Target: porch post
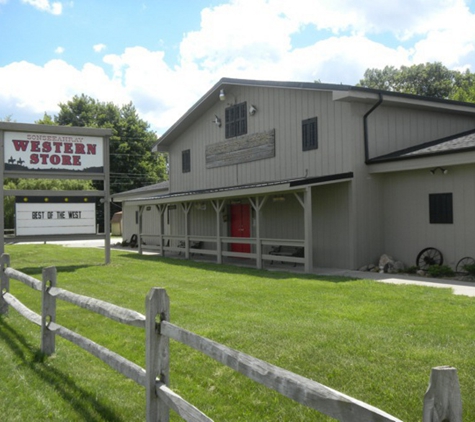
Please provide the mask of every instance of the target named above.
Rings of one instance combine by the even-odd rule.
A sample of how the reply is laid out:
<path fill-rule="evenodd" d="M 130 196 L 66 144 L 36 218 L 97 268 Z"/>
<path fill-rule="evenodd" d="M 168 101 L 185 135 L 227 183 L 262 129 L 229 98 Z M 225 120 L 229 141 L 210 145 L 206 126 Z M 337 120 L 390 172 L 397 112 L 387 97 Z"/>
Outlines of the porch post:
<path fill-rule="evenodd" d="M 143 219 L 143 212 L 145 207 L 142 205 L 140 206 L 139 207 L 139 221 L 138 240 L 137 238 L 138 246 L 138 250 L 139 254 L 142 254 L 142 239 Z"/>
<path fill-rule="evenodd" d="M 256 231 L 255 235 L 256 241 L 256 266 L 258 269 L 262 269 L 262 245 L 261 241 L 260 230 L 261 210 L 265 202 L 266 202 L 267 196 L 262 197 L 256 197 L 255 200 L 252 198 L 248 198 L 256 214 Z"/>
<path fill-rule="evenodd" d="M 218 264 L 222 264 L 222 253 L 221 230 L 221 223 L 220 214 L 224 206 L 225 202 L 224 200 L 218 200 L 214 201 L 211 201 L 211 202 L 216 213 L 216 225 L 217 223 L 216 230 L 216 237 L 217 262 Z"/>
<path fill-rule="evenodd" d="M 313 270 L 313 242 L 312 211 L 312 188 L 307 186 L 304 195 L 304 221 L 305 243 L 305 272 L 310 274 Z"/>
<path fill-rule="evenodd" d="M 187 203 L 183 203 L 181 204 L 185 215 L 185 258 L 188 259 L 190 258 L 189 245 L 189 212 L 193 203 L 189 202 Z"/>
<path fill-rule="evenodd" d="M 159 251 L 162 257 L 163 256 L 164 256 L 163 244 L 164 240 L 163 236 L 164 232 L 164 212 L 166 208 L 166 205 L 156 205 L 156 207 L 159 213 L 159 228 L 160 232 L 159 241 Z"/>

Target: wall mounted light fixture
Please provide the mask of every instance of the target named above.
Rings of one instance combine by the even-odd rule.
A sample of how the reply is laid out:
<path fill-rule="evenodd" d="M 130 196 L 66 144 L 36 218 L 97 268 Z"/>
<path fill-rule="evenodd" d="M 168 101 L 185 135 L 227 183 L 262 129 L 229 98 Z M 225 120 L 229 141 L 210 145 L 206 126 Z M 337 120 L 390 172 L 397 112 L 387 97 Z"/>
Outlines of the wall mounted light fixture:
<path fill-rule="evenodd" d="M 430 172 L 432 175 L 436 175 L 435 174 L 438 170 L 443 174 L 447 174 L 448 172 L 449 171 L 445 168 L 441 167 L 436 167 L 432 169 L 431 168 Z"/>
<path fill-rule="evenodd" d="M 216 115 L 215 114 L 215 119 L 212 121 L 217 125 L 215 126 L 221 127 L 221 119 Z"/>
<path fill-rule="evenodd" d="M 272 199 L 273 201 L 274 202 L 281 202 L 285 201 L 285 197 L 282 195 L 275 195 L 275 197 L 274 195 Z"/>
<path fill-rule="evenodd" d="M 253 105 L 252 104 L 249 108 L 249 115 L 251 116 L 255 115 L 256 111 L 257 113 L 257 108 Z"/>
<path fill-rule="evenodd" d="M 223 102 L 227 100 L 229 100 L 228 105 L 230 105 L 232 104 L 231 100 L 235 101 L 234 102 L 235 105 L 237 100 L 236 97 L 230 92 L 226 92 L 225 89 L 221 89 L 219 93 L 219 100 Z M 232 98 L 232 99 L 230 98 L 231 96 Z"/>

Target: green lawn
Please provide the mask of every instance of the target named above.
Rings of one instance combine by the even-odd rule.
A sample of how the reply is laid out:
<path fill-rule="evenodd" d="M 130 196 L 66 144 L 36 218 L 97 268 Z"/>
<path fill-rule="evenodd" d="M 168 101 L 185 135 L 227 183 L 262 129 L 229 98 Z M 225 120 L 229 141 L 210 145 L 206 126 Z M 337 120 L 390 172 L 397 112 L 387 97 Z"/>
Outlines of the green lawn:
<path fill-rule="evenodd" d="M 371 281 L 311 276 L 144 256 L 124 251 L 112 251 L 112 264 L 104 266 L 104 251 L 97 249 L 82 249 L 40 244 L 7 246 L 12 267 L 41 279 L 41 267 L 56 266 L 58 270 L 58 286 L 73 291 L 145 313 L 145 297 L 151 287 L 165 287 L 170 297 L 172 322 L 194 332 L 319 382 L 379 408 L 405 421 L 421 421 L 422 405 L 432 366 L 450 365 L 457 368 L 461 386 L 465 420 L 475 420 L 475 298 L 456 296 L 446 289 L 391 285 Z M 145 390 L 98 360 L 65 340 L 57 337 L 55 354 L 45 359 L 40 355 L 40 329 L 22 318 L 11 308 L 9 315 L 0 317 L 0 413 L 2 421 L 142 421 L 145 417 Z M 325 421 L 330 419 L 285 398 L 180 344 L 171 341 L 171 388 L 216 421 Z M 145 367 L 144 331 L 124 326 L 58 300 L 57 321 Z M 37 313 L 40 309 L 40 294 L 12 279 L 10 291 Z M 172 411 L 172 421 L 180 420 Z"/>

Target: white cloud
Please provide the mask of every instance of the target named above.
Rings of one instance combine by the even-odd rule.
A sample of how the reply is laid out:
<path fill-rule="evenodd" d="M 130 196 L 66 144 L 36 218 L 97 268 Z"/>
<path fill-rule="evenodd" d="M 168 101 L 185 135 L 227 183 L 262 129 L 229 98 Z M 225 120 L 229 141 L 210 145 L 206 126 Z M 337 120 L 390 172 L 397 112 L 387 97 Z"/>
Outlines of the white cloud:
<path fill-rule="evenodd" d="M 97 44 L 93 46 L 93 50 L 98 53 L 99 53 L 105 50 L 106 49 L 106 45 L 104 44 Z"/>
<path fill-rule="evenodd" d="M 201 27 L 200 31 L 191 32 L 185 35 L 180 47 L 181 56 L 184 63 L 191 62 L 198 62 L 203 69 L 215 69 L 238 58 L 243 57 L 250 61 L 265 62 L 276 62 L 280 60 L 283 54 L 291 48 L 290 34 L 298 29 L 289 20 L 274 11 L 265 0 L 236 0 L 228 4 L 209 9 L 203 9 L 201 16 Z"/>
<path fill-rule="evenodd" d="M 58 112 L 58 104 L 69 100 L 75 95 L 85 94 L 95 98 L 120 104 L 130 100 L 121 94 L 122 89 L 109 79 L 101 67 L 88 64 L 81 69 L 77 69 L 62 60 L 53 60 L 40 67 L 24 61 L 13 63 L 4 67 L 0 68 L 0 103 L 4 103 L 17 112 L 8 114 L 13 114 L 13 118 L 17 119 L 17 114 L 35 116 L 35 120 L 40 119 L 45 111 L 53 115 Z"/>
<path fill-rule="evenodd" d="M 142 115 L 147 116 L 149 122 L 158 128 L 165 128 L 175 121 L 201 95 L 205 92 L 214 81 L 211 77 L 207 76 L 205 71 L 199 71 L 194 65 L 171 69 L 164 60 L 164 53 L 160 51 L 152 52 L 142 47 L 126 48 L 122 55 L 106 55 L 103 61 L 112 67 L 113 71 L 112 81 L 116 84 L 121 86 L 125 96 L 131 99 Z"/>
<path fill-rule="evenodd" d="M 312 0 L 268 0 L 275 11 L 287 17 L 290 21 L 299 26 L 312 25 L 319 29 L 329 30 L 335 34 L 347 31 L 356 34 L 375 34 L 389 32 L 403 39 L 439 28 L 454 25 L 447 17 L 455 10 L 468 10 L 464 0 L 412 0 L 409 8 L 407 0 L 393 0 L 389 2 L 366 0 L 322 0 L 318 1 Z"/>
<path fill-rule="evenodd" d="M 55 53 L 58 54 L 63 54 L 65 50 L 63 47 L 59 46 L 55 49 Z"/>
<path fill-rule="evenodd" d="M 63 6 L 61 2 L 51 2 L 48 0 L 22 0 L 22 2 L 30 5 L 38 9 L 39 10 L 50 13 L 54 15 L 61 15 L 62 13 L 62 8 Z"/>

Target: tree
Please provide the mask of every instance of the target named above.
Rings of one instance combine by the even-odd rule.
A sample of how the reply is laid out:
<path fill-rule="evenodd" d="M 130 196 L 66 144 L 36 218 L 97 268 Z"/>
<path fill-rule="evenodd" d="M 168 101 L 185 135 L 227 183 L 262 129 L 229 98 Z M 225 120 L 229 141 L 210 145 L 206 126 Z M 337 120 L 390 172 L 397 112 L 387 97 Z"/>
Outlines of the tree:
<path fill-rule="evenodd" d="M 100 102 L 83 94 L 79 96 L 74 96 L 71 101 L 59 104 L 60 110 L 59 114 L 53 118 L 47 114 L 37 123 L 75 126 L 84 127 L 110 128 L 113 132 L 110 141 L 110 168 L 111 194 L 141 187 L 162 181 L 167 179 L 166 166 L 166 158 L 164 154 L 152 154 L 151 148 L 157 138 L 155 133 L 150 130 L 148 123 L 140 119 L 134 106 L 130 103 L 120 107 L 110 103 Z M 94 186 L 99 187 L 97 182 Z"/>
<path fill-rule="evenodd" d="M 451 99 L 458 101 L 471 102 L 475 102 L 475 73 L 471 73 L 467 70 L 459 76 L 457 82 L 456 86 L 452 95 L 451 94 Z"/>
<path fill-rule="evenodd" d="M 357 86 L 365 87 L 383 90 L 394 91 L 423 96 L 466 101 L 465 98 L 474 98 L 469 96 L 465 96 L 465 93 L 474 90 L 475 75 L 467 71 L 462 73 L 458 71 L 450 70 L 438 62 L 431 63 L 413 65 L 409 67 L 401 66 L 398 70 L 392 66 L 387 66 L 383 69 L 367 69 L 364 74 L 364 78 L 360 80 Z"/>

